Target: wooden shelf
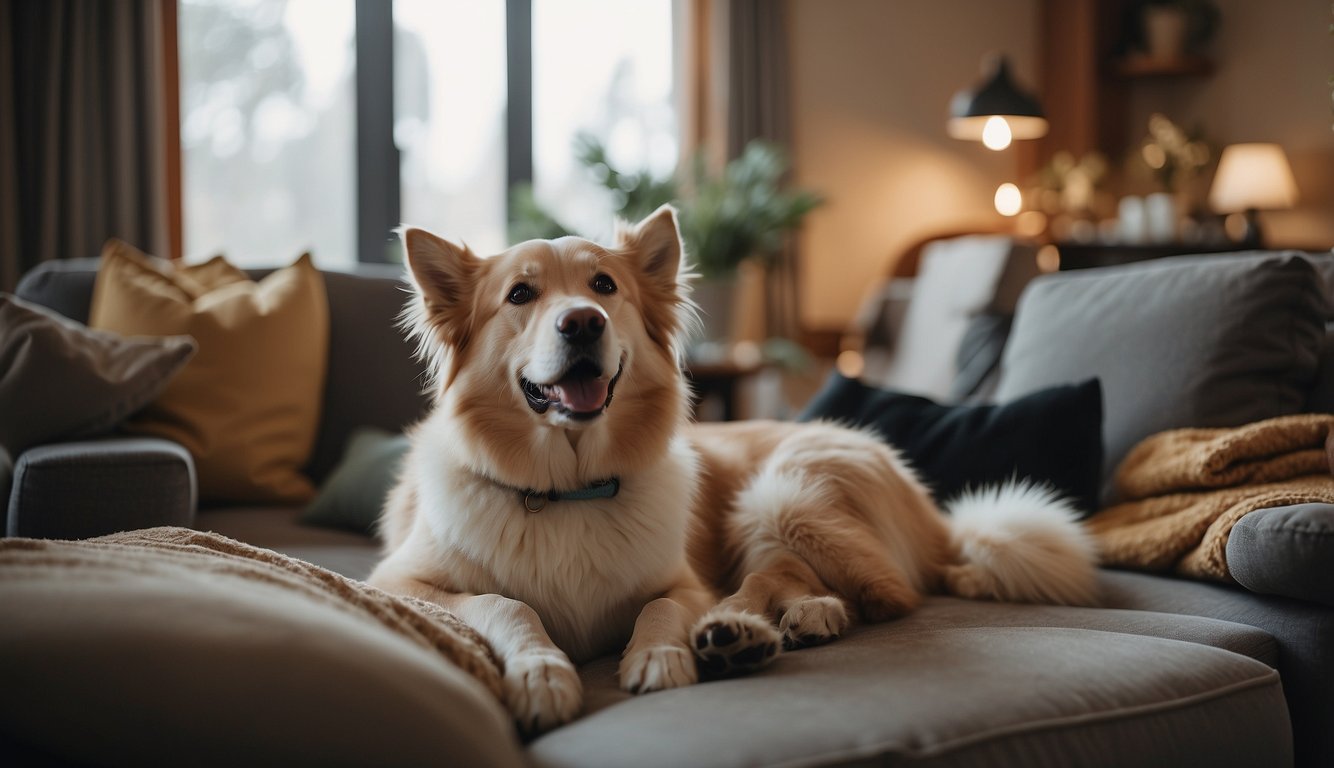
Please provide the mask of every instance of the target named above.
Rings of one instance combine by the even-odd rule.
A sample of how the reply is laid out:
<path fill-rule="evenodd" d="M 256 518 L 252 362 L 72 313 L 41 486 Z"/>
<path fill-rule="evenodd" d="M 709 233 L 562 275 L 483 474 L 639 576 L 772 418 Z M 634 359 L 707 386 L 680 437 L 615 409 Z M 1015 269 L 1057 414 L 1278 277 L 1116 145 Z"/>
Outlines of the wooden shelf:
<path fill-rule="evenodd" d="M 1138 10 L 1145 0 L 1040 0 L 1041 79 L 1039 87 L 1050 128 L 1047 136 L 1033 143 L 1032 162 L 1021 169 L 1032 174 L 1058 151 L 1067 151 L 1078 157 L 1095 150 L 1110 158 L 1120 158 L 1143 137 L 1144 125 L 1130 125 L 1126 119 L 1140 106 L 1133 96 L 1153 91 L 1154 105 L 1176 94 L 1159 92 L 1165 87 L 1180 86 L 1188 91 L 1200 86 L 1205 78 L 1216 71 L 1216 63 L 1207 56 L 1184 56 L 1168 59 L 1150 57 L 1129 47 L 1136 38 L 1133 26 L 1139 24 Z"/>
<path fill-rule="evenodd" d="M 1125 78 L 1169 77 L 1184 76 L 1207 76 L 1213 73 L 1214 65 L 1211 60 L 1198 56 L 1190 56 L 1173 59 L 1157 58 L 1142 54 L 1138 54 L 1125 57 L 1114 62 L 1113 69 L 1116 75 Z"/>

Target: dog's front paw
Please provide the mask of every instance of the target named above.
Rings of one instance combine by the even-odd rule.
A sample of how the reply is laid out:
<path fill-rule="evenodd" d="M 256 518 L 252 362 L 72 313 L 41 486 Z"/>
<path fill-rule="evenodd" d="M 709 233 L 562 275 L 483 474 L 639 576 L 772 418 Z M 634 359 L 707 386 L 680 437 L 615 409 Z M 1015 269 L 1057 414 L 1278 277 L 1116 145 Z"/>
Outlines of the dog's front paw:
<path fill-rule="evenodd" d="M 779 650 L 780 637 L 778 631 L 764 618 L 751 613 L 729 609 L 714 608 L 697 622 L 692 633 L 696 655 L 700 658 L 700 670 L 706 676 L 719 677 L 750 672 L 764 666 L 775 658 Z"/>
<path fill-rule="evenodd" d="M 842 634 L 848 623 L 848 615 L 845 605 L 840 599 L 830 596 L 811 596 L 798 600 L 790 605 L 782 617 L 779 624 L 784 650 L 791 650 L 826 643 Z"/>
<path fill-rule="evenodd" d="M 582 703 L 582 685 L 574 667 L 564 654 L 542 652 L 521 655 L 507 660 L 504 678 L 505 703 L 522 732 L 528 735 L 533 735 L 570 721 L 579 713 Z"/>
<path fill-rule="evenodd" d="M 621 687 L 632 693 L 645 693 L 693 684 L 698 680 L 695 659 L 686 648 L 674 646 L 663 645 L 639 650 L 629 651 L 622 658 L 618 673 Z"/>

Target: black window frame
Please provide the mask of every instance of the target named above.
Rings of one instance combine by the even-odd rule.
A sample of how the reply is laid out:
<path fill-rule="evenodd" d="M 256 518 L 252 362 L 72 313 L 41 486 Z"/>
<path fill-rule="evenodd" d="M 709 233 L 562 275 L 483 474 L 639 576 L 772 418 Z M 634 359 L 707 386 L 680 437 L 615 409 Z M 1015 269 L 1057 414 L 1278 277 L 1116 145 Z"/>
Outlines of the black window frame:
<path fill-rule="evenodd" d="M 398 260 L 398 246 L 389 233 L 401 223 L 400 153 L 393 138 L 394 91 L 393 0 L 355 0 L 356 112 L 357 263 L 391 263 Z M 532 56 L 532 0 L 506 0 L 506 44 L 507 84 L 506 133 L 506 219 L 510 194 L 517 185 L 533 181 Z"/>

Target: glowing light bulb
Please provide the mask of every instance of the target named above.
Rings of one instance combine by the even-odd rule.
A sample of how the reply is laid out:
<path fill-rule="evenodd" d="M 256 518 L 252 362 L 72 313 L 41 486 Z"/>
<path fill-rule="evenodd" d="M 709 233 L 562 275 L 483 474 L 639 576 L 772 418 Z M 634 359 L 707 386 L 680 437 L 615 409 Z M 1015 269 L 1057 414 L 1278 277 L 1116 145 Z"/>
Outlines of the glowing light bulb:
<path fill-rule="evenodd" d="M 994 204 L 996 209 L 1001 215 L 1009 217 L 1018 214 L 1022 208 L 1022 194 L 1015 184 L 1007 182 L 1002 184 L 997 188 L 994 198 Z"/>
<path fill-rule="evenodd" d="M 864 360 L 862 354 L 855 350 L 845 350 L 838 355 L 835 365 L 838 371 L 844 376 L 848 378 L 858 378 L 864 370 Z"/>
<path fill-rule="evenodd" d="M 982 134 L 982 142 L 987 148 L 997 151 L 1007 148 L 1012 143 L 1012 132 L 1006 120 L 999 116 L 991 116 L 985 123 Z"/>
<path fill-rule="evenodd" d="M 1044 273 L 1049 273 L 1059 270 L 1060 266 L 1060 253 L 1056 245 L 1048 244 L 1041 247 L 1036 254 L 1036 262 L 1039 270 Z"/>

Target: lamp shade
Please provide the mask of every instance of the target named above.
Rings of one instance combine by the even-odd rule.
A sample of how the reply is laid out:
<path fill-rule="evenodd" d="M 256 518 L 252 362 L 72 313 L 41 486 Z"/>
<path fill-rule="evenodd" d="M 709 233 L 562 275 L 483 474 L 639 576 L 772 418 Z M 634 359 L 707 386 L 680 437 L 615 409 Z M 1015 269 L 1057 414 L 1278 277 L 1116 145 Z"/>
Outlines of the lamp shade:
<path fill-rule="evenodd" d="M 1298 200 L 1298 191 L 1285 153 L 1279 145 L 1270 143 L 1244 143 L 1230 145 L 1224 149 L 1210 190 L 1209 201 L 1212 208 L 1220 214 L 1253 210 L 1292 208 Z"/>
<path fill-rule="evenodd" d="M 973 89 L 962 90 L 955 94 L 950 103 L 950 118 L 947 125 L 948 134 L 954 138 L 982 141 L 988 120 L 994 117 L 1003 117 L 1013 139 L 1035 139 L 1047 134 L 1048 125 L 1039 102 L 1032 96 L 1018 89 L 1011 78 L 1007 59 L 1002 55 L 991 60 L 989 75 Z"/>

